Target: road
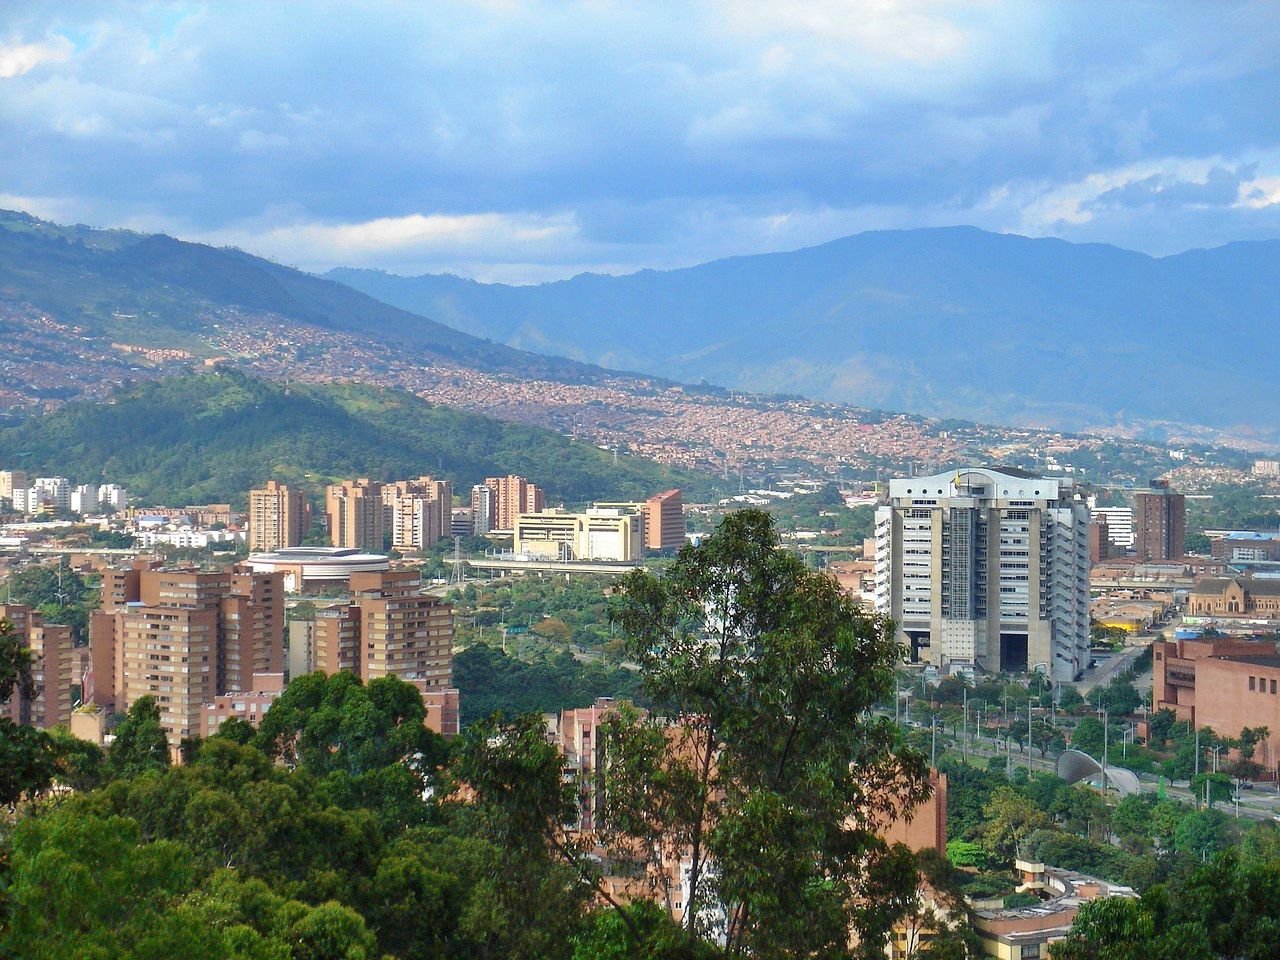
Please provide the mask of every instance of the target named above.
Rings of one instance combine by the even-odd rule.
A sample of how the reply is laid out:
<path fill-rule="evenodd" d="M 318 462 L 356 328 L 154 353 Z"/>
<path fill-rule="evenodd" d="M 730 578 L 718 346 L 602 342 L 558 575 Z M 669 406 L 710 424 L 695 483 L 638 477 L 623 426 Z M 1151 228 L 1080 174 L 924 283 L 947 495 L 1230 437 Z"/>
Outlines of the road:
<path fill-rule="evenodd" d="M 1124 671 L 1148 647 L 1144 644 L 1140 646 L 1127 647 L 1120 654 L 1113 656 L 1108 660 L 1092 671 L 1087 671 L 1085 677 L 1076 686 L 1081 695 L 1087 697 L 1088 693 L 1097 686 L 1104 685 Z"/>
<path fill-rule="evenodd" d="M 1260 784 L 1252 790 L 1241 791 L 1242 800 L 1239 805 L 1239 816 L 1259 820 L 1271 820 L 1280 814 L 1280 793 L 1274 784 Z M 980 743 L 968 742 L 966 755 L 982 757 L 1008 757 L 1003 741 L 984 740 Z M 1195 802 L 1187 784 L 1174 784 L 1166 781 L 1164 790 L 1167 797 L 1189 803 Z M 1031 758 L 1031 770 L 1052 773 L 1056 773 L 1056 758 L 1042 758 L 1033 751 Z M 1149 774 L 1138 774 L 1143 793 L 1158 793 L 1160 788 L 1159 778 Z M 1015 747 L 1012 753 L 1011 766 L 1027 768 L 1028 760 L 1026 752 L 1021 752 Z M 1235 804 L 1218 801 L 1214 807 L 1228 813 L 1235 812 Z M 954 744 L 951 752 L 960 752 Z M 1109 766 L 1115 766 L 1113 761 Z"/>

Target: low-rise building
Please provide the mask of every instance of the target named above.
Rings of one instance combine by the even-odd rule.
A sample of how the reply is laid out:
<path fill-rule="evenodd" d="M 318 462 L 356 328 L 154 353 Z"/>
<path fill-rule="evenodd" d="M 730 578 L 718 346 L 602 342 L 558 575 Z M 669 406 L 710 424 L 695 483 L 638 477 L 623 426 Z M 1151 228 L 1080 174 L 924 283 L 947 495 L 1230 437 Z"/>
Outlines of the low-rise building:
<path fill-rule="evenodd" d="M 621 507 L 591 508 L 583 513 L 570 513 L 561 509 L 552 509 L 534 513 L 522 513 L 515 519 L 513 549 L 515 554 L 546 560 L 618 562 L 632 562 L 642 559 L 644 552 L 644 531 L 643 518 L 639 512 Z"/>
<path fill-rule="evenodd" d="M 987 956 L 1010 960 L 1040 960 L 1049 956 L 1049 945 L 1066 937 L 1082 905 L 1090 901 L 1110 897 L 1136 898 L 1137 894 L 1132 888 L 1071 871 L 1034 862 L 1015 860 L 1015 869 L 1021 876 L 1022 882 L 1017 889 L 1043 898 L 1039 903 L 1026 907 L 976 909 L 975 925 Z"/>

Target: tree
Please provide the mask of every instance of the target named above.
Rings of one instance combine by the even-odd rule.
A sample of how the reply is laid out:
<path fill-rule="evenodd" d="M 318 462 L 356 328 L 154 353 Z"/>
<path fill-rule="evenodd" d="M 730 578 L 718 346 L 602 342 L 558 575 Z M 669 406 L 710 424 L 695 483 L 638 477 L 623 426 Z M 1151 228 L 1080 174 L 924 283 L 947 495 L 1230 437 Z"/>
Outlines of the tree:
<path fill-rule="evenodd" d="M 829 578 L 808 571 L 800 559 L 782 550 L 768 514 L 748 509 L 728 515 L 700 547 L 685 547 L 661 579 L 639 570 L 628 576 L 613 616 L 642 670 L 645 690 L 656 706 L 650 720 L 614 728 L 609 748 L 622 756 L 639 744 L 666 776 L 663 789 L 626 796 L 635 778 L 611 782 L 606 765 L 605 790 L 625 817 L 615 818 L 606 803 L 603 820 L 614 838 L 643 846 L 675 842 L 689 859 L 685 929 L 704 935 L 721 926 L 727 952 L 766 957 L 844 949 L 867 854 L 879 848 L 874 826 L 923 800 L 928 790 L 923 757 L 902 747 L 895 726 L 869 710 L 892 695 L 895 666 L 902 656 L 890 620 L 862 613 Z"/>
<path fill-rule="evenodd" d="M 146 695 L 132 704 L 125 718 L 115 730 L 115 738 L 107 750 L 106 765 L 108 776 L 114 779 L 130 779 L 150 770 L 163 770 L 169 766 L 171 756 L 168 742 L 160 721 L 160 711 L 154 698 Z"/>
<path fill-rule="evenodd" d="M 1050 817 L 1029 798 L 1010 787 L 999 787 L 984 807 L 985 818 L 981 831 L 983 845 L 993 854 L 1010 861 L 1019 854 L 1020 843 L 1033 831 L 1047 827 L 1051 824 Z"/>
<path fill-rule="evenodd" d="M 16 724 L 6 718 L 0 718 L 0 804 L 11 808 L 24 798 L 43 792 L 49 787 L 57 771 L 55 755 L 48 735 L 29 726 Z"/>
<path fill-rule="evenodd" d="M 1096 718 L 1087 716 L 1079 720 L 1071 734 L 1070 747 L 1087 754 L 1097 760 L 1101 761 L 1104 750 L 1104 731 L 1102 721 Z"/>
<path fill-rule="evenodd" d="M 16 693 L 27 700 L 37 695 L 38 689 L 33 676 L 33 659 L 30 649 L 25 646 L 17 635 L 14 624 L 8 618 L 0 618 L 0 703 L 7 702 Z"/>

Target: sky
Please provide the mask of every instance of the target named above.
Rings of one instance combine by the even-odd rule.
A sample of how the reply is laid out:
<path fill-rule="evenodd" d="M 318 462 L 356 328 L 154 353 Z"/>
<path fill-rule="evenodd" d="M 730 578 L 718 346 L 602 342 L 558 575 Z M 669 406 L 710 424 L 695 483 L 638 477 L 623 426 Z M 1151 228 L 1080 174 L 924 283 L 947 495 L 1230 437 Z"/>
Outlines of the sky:
<path fill-rule="evenodd" d="M 675 267 L 736 254 L 795 249 L 865 230 L 970 224 L 992 230 L 1109 243 L 1158 255 L 1280 233 L 1280 3 L 985 0 L 681 0 L 512 0 L 117 3 L 112 0 L 3 0 L 0 4 L 0 204 L 56 221 L 127 227 L 242 248 L 308 270 L 360 265 L 399 273 L 450 272 L 489 281 L 536 282 L 580 273 Z"/>

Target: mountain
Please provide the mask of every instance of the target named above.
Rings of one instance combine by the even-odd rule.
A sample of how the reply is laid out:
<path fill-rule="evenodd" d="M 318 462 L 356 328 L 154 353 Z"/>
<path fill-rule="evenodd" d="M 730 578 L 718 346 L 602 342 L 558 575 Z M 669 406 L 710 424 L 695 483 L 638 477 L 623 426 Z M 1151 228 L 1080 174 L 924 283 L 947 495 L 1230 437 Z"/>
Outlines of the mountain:
<path fill-rule="evenodd" d="M 145 382 L 117 392 L 109 402 L 74 402 L 47 414 L 24 417 L 0 429 L 0 448 L 7 464 L 33 472 L 65 475 L 77 482 L 121 482 L 144 503 L 244 502 L 248 489 L 274 477 L 316 488 L 331 479 L 363 476 L 384 480 L 432 473 L 452 480 L 460 491 L 490 475 L 522 474 L 542 486 L 553 500 L 634 499 L 679 486 L 693 499 L 713 495 L 715 479 L 602 450 L 545 429 L 515 424 L 432 404 L 403 391 L 353 384 L 304 385 L 265 381 L 234 371 L 214 371 Z"/>
<path fill-rule="evenodd" d="M 588 363 L 643 371 L 686 382 L 708 381 L 756 391 L 795 393 L 863 405 L 946 416 L 1080 429 L 1142 419 L 1274 431 L 1280 427 L 1280 397 L 1268 372 L 1280 358 L 1276 306 L 1280 301 L 1280 241 L 1241 243 L 1158 258 L 1109 246 L 1030 238 L 961 227 L 865 233 L 795 252 L 736 257 L 682 269 L 609 276 L 588 274 L 535 286 L 505 286 L 436 275 L 401 277 L 375 271 L 340 269 L 326 275 L 386 301 L 509 346 L 563 354 Z"/>
<path fill-rule="evenodd" d="M 113 336 L 148 345 L 185 346 L 229 316 L 275 317 L 304 326 L 371 337 L 404 345 L 406 349 L 473 368 L 574 381 L 594 378 L 603 372 L 563 358 L 541 356 L 484 340 L 382 302 L 346 286 L 231 249 L 181 241 L 168 236 L 55 225 L 21 213 L 0 210 L 0 304 L 26 304 L 82 327 L 90 335 Z"/>

